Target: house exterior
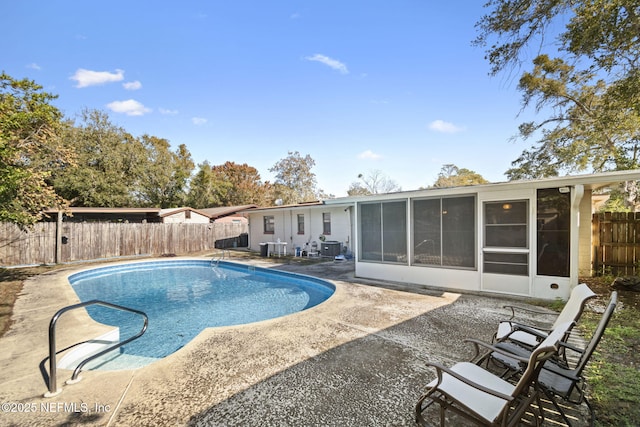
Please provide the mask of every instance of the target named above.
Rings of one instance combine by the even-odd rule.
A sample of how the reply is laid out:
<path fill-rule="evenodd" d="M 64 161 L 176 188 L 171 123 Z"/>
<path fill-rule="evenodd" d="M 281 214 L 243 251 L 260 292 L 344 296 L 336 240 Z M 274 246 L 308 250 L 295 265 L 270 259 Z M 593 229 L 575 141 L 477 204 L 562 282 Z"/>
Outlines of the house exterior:
<path fill-rule="evenodd" d="M 318 201 L 293 205 L 259 208 L 245 212 L 249 218 L 249 249 L 259 251 L 261 245 L 270 242 L 280 242 L 287 254 L 294 255 L 297 247 L 302 251 L 310 252 L 314 246 L 318 249 L 319 254 L 323 255 L 323 244 L 325 248 L 324 255 L 332 256 L 336 250 L 340 254 L 351 253 L 353 229 L 351 210 L 352 202 L 347 199 L 336 199 L 331 201 Z M 342 204 L 339 200 L 346 200 Z"/>
<path fill-rule="evenodd" d="M 448 188 L 439 188 L 357 197 L 333 199 L 311 204 L 258 209 L 249 213 L 250 249 L 257 249 L 258 243 L 278 239 L 289 244 L 289 248 L 319 239 L 327 217 L 332 231 L 327 240 L 339 240 L 355 260 L 355 275 L 359 277 L 453 290 L 514 295 L 552 300 L 557 298 L 566 299 L 580 276 L 591 274 L 591 220 L 594 192 L 626 181 L 640 180 L 640 170 Z"/>

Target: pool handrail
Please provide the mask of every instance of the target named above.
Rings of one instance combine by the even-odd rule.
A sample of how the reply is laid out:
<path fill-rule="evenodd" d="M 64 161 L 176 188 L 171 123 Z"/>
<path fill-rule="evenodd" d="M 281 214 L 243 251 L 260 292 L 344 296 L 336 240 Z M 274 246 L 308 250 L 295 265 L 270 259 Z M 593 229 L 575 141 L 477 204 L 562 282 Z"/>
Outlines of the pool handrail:
<path fill-rule="evenodd" d="M 55 333 L 56 324 L 61 315 L 69 311 L 91 305 L 98 305 L 129 312 L 143 316 L 144 322 L 142 329 L 135 335 L 123 341 L 119 341 L 88 357 L 78 364 L 73 373 L 70 381 L 76 381 L 79 374 L 84 365 L 89 362 L 142 336 L 148 328 L 148 316 L 142 311 L 122 306 L 99 300 L 91 300 L 62 308 L 51 318 L 49 329 L 49 365 L 50 363 L 48 387 L 49 391 L 43 396 L 48 397 L 52 397 L 60 393 L 62 390 L 57 388 L 56 344 Z"/>
<path fill-rule="evenodd" d="M 222 248 L 218 255 L 214 254 L 211 260 L 211 265 L 216 267 L 218 266 L 220 261 L 225 259 L 225 253 L 229 259 L 230 257 L 230 251 L 227 249 Z"/>

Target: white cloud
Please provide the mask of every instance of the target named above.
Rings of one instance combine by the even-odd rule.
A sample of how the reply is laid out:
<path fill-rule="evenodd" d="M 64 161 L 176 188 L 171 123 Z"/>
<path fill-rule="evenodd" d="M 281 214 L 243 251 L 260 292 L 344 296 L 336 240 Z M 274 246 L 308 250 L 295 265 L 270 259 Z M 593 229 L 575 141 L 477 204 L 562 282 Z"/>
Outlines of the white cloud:
<path fill-rule="evenodd" d="M 27 67 L 28 68 L 36 70 L 41 70 L 41 67 L 36 63 L 30 63 L 32 64 L 28 64 Z"/>
<path fill-rule="evenodd" d="M 370 159 L 375 160 L 380 159 L 383 157 L 381 155 L 377 154 L 370 150 L 365 150 L 365 151 L 361 153 L 356 156 L 360 159 Z"/>
<path fill-rule="evenodd" d="M 81 88 L 90 86 L 101 85 L 108 83 L 120 81 L 124 80 L 124 71 L 118 69 L 114 72 L 102 71 L 93 71 L 80 68 L 76 71 L 74 75 L 70 77 L 71 80 L 75 80 L 77 82 L 76 87 Z"/>
<path fill-rule="evenodd" d="M 107 103 L 107 107 L 113 111 L 118 113 L 122 113 L 131 116 L 140 116 L 152 111 L 146 107 L 138 101 L 131 99 L 123 101 L 115 101 L 108 104 Z"/>
<path fill-rule="evenodd" d="M 428 125 L 429 129 L 439 132 L 444 133 L 454 133 L 461 132 L 465 128 L 457 126 L 452 123 L 441 120 L 435 120 Z"/>
<path fill-rule="evenodd" d="M 197 117 L 193 117 L 191 120 L 194 125 L 203 125 L 207 123 L 207 119 L 205 118 Z"/>
<path fill-rule="evenodd" d="M 136 81 L 131 82 L 127 82 L 123 83 L 123 87 L 127 90 L 137 90 L 141 88 L 142 86 L 141 82 L 136 80 Z"/>
<path fill-rule="evenodd" d="M 178 110 L 172 110 L 163 108 L 159 108 L 159 110 L 160 114 L 167 115 L 176 115 L 178 114 Z"/>
<path fill-rule="evenodd" d="M 338 71 L 343 74 L 348 74 L 349 72 L 345 64 L 335 59 L 319 54 L 315 54 L 315 55 L 304 58 L 309 61 L 314 61 L 319 62 L 328 66 L 333 69 Z"/>

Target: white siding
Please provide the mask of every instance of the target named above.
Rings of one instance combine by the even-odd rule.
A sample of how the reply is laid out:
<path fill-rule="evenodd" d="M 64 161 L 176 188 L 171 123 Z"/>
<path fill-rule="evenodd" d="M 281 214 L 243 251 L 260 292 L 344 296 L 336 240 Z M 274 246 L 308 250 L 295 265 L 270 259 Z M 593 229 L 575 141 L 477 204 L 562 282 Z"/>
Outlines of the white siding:
<path fill-rule="evenodd" d="M 292 255 L 296 247 L 304 248 L 306 243 L 310 244 L 315 241 L 320 248 L 321 241 L 320 237 L 323 231 L 323 213 L 331 213 L 331 234 L 325 236 L 326 241 L 338 241 L 344 246 L 351 248 L 351 222 L 349 218 L 350 210 L 345 210 L 345 206 L 337 207 L 323 205 L 304 208 L 276 208 L 249 213 L 249 250 L 260 251 L 260 243 L 280 241 L 287 243 L 287 252 Z M 267 216 L 273 216 L 275 221 L 275 229 L 273 234 L 264 234 L 263 218 Z M 298 234 L 298 214 L 304 215 L 304 234 Z"/>

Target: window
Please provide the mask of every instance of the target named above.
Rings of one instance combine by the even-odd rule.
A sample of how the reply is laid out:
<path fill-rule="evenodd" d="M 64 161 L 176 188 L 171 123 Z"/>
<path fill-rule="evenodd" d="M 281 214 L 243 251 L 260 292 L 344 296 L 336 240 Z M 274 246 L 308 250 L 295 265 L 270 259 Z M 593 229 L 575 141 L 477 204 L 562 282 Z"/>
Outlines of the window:
<path fill-rule="evenodd" d="M 569 277 L 570 231 L 570 192 L 562 193 L 556 188 L 550 189 L 538 189 L 537 194 L 537 274 L 547 276 Z"/>
<path fill-rule="evenodd" d="M 501 201 L 499 202 L 491 202 L 485 203 L 485 247 L 518 248 L 528 248 L 527 229 L 528 201 Z"/>
<path fill-rule="evenodd" d="M 395 202 L 373 203 L 361 204 L 359 210 L 360 222 L 360 260 L 367 261 L 390 262 L 396 263 L 407 261 L 407 234 L 406 201 L 396 201 Z"/>
<path fill-rule="evenodd" d="M 191 212 L 190 210 L 186 210 L 185 213 L 185 219 L 191 219 Z"/>
<path fill-rule="evenodd" d="M 441 198 L 418 200 L 413 200 L 413 263 L 418 264 L 457 267 L 475 268 L 475 241 L 475 196 L 465 196 L 463 197 Z"/>
<path fill-rule="evenodd" d="M 303 235 L 305 231 L 304 224 L 304 215 L 302 214 L 298 214 L 297 217 L 297 233 L 301 235 L 302 233 Z"/>
<path fill-rule="evenodd" d="M 381 203 L 372 203 L 370 204 L 362 204 L 359 211 L 360 221 L 360 259 L 370 261 L 382 261 L 382 226 Z"/>
<path fill-rule="evenodd" d="M 322 214 L 323 222 L 323 234 L 326 235 L 330 235 L 331 233 L 331 214 L 329 213 L 324 213 Z"/>
<path fill-rule="evenodd" d="M 275 217 L 273 216 L 263 216 L 263 226 L 264 234 L 274 234 L 275 230 Z"/>
<path fill-rule="evenodd" d="M 488 202 L 484 204 L 484 260 L 483 267 L 485 273 L 491 273 L 526 276 L 529 274 L 528 207 L 528 200 Z"/>

